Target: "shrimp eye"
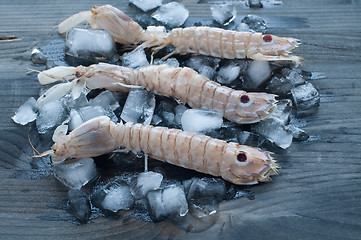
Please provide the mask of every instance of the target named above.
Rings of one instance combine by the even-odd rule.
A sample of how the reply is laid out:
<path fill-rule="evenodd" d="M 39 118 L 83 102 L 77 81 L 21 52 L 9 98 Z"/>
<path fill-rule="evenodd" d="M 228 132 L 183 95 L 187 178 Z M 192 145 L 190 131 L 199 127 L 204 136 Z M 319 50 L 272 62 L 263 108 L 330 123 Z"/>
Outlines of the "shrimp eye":
<path fill-rule="evenodd" d="M 271 42 L 272 40 L 272 36 L 267 34 L 268 35 L 264 35 L 263 38 L 264 42 Z"/>
<path fill-rule="evenodd" d="M 246 154 L 244 152 L 240 152 L 239 154 L 238 152 L 237 159 L 238 161 L 244 163 L 242 162 L 246 162 L 247 158 Z"/>
<path fill-rule="evenodd" d="M 240 97 L 240 101 L 243 103 L 248 103 L 250 100 L 249 96 L 245 95 L 243 95 Z"/>

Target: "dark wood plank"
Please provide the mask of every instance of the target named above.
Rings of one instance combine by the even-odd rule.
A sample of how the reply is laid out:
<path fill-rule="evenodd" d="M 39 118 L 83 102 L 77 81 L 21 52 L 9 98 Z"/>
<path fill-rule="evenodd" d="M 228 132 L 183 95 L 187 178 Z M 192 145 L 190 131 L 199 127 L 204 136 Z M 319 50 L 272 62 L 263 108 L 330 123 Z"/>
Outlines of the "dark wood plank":
<path fill-rule="evenodd" d="M 31 1 L 15 0 L 2 2 L 0 37 L 15 36 L 21 40 L 0 43 L 0 147 L 0 239 L 7 239 L 108 239 L 112 238 L 141 239 L 183 238 L 196 239 L 202 238 L 219 239 L 359 239 L 361 235 L 361 192 L 359 188 L 361 181 L 361 131 L 359 126 L 361 121 L 361 87 L 360 78 L 361 58 L 360 54 L 361 40 L 361 3 L 356 0 L 284 1 L 284 6 L 276 8 L 255 10 L 239 9 L 239 15 L 254 14 L 266 17 L 285 17 L 305 21 L 306 25 L 296 28 L 273 28 L 272 33 L 300 38 L 303 43 L 296 52 L 305 59 L 302 69 L 309 71 L 323 72 L 328 78 L 311 81 L 321 94 L 321 103 L 317 114 L 303 118 L 307 125 L 304 129 L 312 136 L 313 141 L 295 142 L 285 153 L 275 155 L 282 168 L 280 174 L 274 177 L 273 182 L 250 187 L 256 194 L 256 200 L 241 199 L 222 202 L 217 220 L 213 226 L 199 233 L 187 232 L 170 221 L 151 223 L 127 217 L 117 220 L 98 218 L 83 226 L 60 220 L 67 217 L 67 211 L 55 207 L 64 205 L 67 191 L 52 175 L 36 179 L 22 178 L 20 173 L 31 170 L 30 162 L 31 150 L 28 143 L 28 126 L 22 127 L 14 124 L 10 118 L 18 106 L 31 96 L 37 96 L 39 87 L 34 73 L 26 74 L 28 68 L 42 69 L 28 61 L 29 53 L 34 46 L 40 46 L 52 40 L 61 38 L 52 27 L 70 15 L 88 9 L 94 5 L 112 4 L 133 17 L 137 11 L 124 0 L 120 1 Z M 196 1 L 186 1 L 191 16 L 210 18 L 209 4 L 195 4 Z"/>

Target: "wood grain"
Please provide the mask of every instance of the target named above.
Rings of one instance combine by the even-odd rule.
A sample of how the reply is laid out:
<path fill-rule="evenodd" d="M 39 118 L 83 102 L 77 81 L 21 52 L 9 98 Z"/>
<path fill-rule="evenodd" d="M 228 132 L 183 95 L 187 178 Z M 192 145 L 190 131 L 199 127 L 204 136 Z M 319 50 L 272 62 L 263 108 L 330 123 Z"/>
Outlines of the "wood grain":
<path fill-rule="evenodd" d="M 323 72 L 328 78 L 310 81 L 321 93 L 321 103 L 317 114 L 303 118 L 307 123 L 305 129 L 314 141 L 294 142 L 290 149 L 276 156 L 282 168 L 281 173 L 270 183 L 249 187 L 256 195 L 256 200 L 241 199 L 222 202 L 216 223 L 211 227 L 201 232 L 188 232 L 169 221 L 151 223 L 127 217 L 117 220 L 101 217 L 86 225 L 78 225 L 62 219 L 68 219 L 67 211 L 60 208 L 66 201 L 67 190 L 51 175 L 36 179 L 22 177 L 31 172 L 31 149 L 28 143 L 28 126 L 23 127 L 14 124 L 10 118 L 18 107 L 31 96 L 37 96 L 39 87 L 34 74 L 26 74 L 28 68 L 43 70 L 43 67 L 33 65 L 29 60 L 29 53 L 34 46 L 40 46 L 54 39 L 61 39 L 53 27 L 70 15 L 88 9 L 94 5 L 111 4 L 121 9 L 131 16 L 135 16 L 137 10 L 125 1 L 72 1 L 68 0 L 54 1 L 33 1 L 15 0 L 1 1 L 0 28 L 0 37 L 16 36 L 21 40 L 0 43 L 0 154 L 0 239 L 170 239 L 175 238 L 202 239 L 360 239 L 361 233 L 361 132 L 360 128 L 361 116 L 361 84 L 360 80 L 361 58 L 361 6 L 359 0 L 311 1 L 285 1 L 282 7 L 252 10 L 239 8 L 238 15 L 255 14 L 266 17 L 290 17 L 304 20 L 306 24 L 296 28 L 273 28 L 272 33 L 299 38 L 303 44 L 297 50 L 297 54 L 305 58 L 302 68 L 307 71 Z M 199 17 L 210 18 L 209 4 L 196 4 L 197 1 L 184 1 L 191 17 Z"/>

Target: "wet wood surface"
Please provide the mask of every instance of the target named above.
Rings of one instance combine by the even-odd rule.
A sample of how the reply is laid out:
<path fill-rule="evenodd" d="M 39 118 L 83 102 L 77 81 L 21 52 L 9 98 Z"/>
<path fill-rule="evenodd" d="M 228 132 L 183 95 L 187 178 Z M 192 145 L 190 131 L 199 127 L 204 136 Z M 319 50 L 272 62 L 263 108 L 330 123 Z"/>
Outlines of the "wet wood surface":
<path fill-rule="evenodd" d="M 61 38 L 53 27 L 67 17 L 77 12 L 90 9 L 94 5 L 111 4 L 133 17 L 137 12 L 134 7 L 129 6 L 126 1 L 22 1 L 18 0 L 8 1 L 2 0 L 0 18 L 0 210 L 0 239 L 153 239 L 180 238 L 197 239 L 361 239 L 361 129 L 361 73 L 361 2 L 357 0 L 284 1 L 284 6 L 254 10 L 238 8 L 239 15 L 245 15 L 250 13 L 265 17 L 290 19 L 303 24 L 285 24 L 281 27 L 272 29 L 271 33 L 299 38 L 303 44 L 297 49 L 297 54 L 305 59 L 302 69 L 317 72 L 323 72 L 328 78 L 311 81 L 321 94 L 321 102 L 318 113 L 304 118 L 308 125 L 304 128 L 315 141 L 296 142 L 286 151 L 276 156 L 282 169 L 279 175 L 274 177 L 273 182 L 250 187 L 257 197 L 252 201 L 245 198 L 222 202 L 220 206 L 220 211 L 213 226 L 200 232 L 186 231 L 170 222 L 151 223 L 131 218 L 125 218 L 118 220 L 100 217 L 85 225 L 80 225 L 60 220 L 66 211 L 57 207 L 66 201 L 67 190 L 52 176 L 40 175 L 26 177 L 24 173 L 32 168 L 29 157 L 32 153 L 28 143 L 28 126 L 19 126 L 12 122 L 11 117 L 17 108 L 31 96 L 38 96 L 39 85 L 34 74 L 26 74 L 28 68 L 37 68 L 29 60 L 29 53 L 34 46 L 40 46 L 52 40 Z M 192 17 L 210 17 L 209 4 L 196 4 L 194 0 L 184 2 Z"/>

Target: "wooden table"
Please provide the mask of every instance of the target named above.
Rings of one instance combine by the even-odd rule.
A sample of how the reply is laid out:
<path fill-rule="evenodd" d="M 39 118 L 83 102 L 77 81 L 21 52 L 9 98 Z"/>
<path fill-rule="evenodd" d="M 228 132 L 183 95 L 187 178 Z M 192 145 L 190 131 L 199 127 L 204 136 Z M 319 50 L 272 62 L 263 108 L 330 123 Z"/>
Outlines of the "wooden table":
<path fill-rule="evenodd" d="M 151 223 L 129 218 L 117 220 L 106 218 L 99 218 L 88 224 L 78 225 L 65 221 L 46 221 L 44 216 L 61 216 L 66 211 L 56 208 L 57 204 L 65 203 L 67 190 L 52 176 L 36 179 L 13 176 L 31 169 L 29 162 L 28 126 L 22 127 L 13 123 L 10 118 L 16 109 L 31 96 L 38 96 L 39 85 L 34 74 L 26 75 L 27 68 L 35 68 L 28 58 L 32 48 L 60 38 L 53 27 L 70 15 L 83 10 L 88 10 L 94 5 L 112 4 L 133 17 L 137 12 L 134 7 L 129 7 L 125 0 L 95 1 L 43 1 L 1 0 L 0 37 L 18 37 L 18 41 L 0 42 L 0 194 L 0 239 L 91 239 L 95 238 L 110 239 L 148 239 L 152 238 L 225 239 L 361 239 L 361 127 L 361 72 L 361 2 L 357 0 L 285 1 L 282 7 L 255 10 L 245 9 L 238 9 L 239 15 L 251 13 L 266 17 L 284 17 L 304 20 L 305 24 L 273 29 L 271 33 L 299 38 L 302 44 L 296 52 L 305 59 L 302 69 L 310 71 L 323 72 L 328 78 L 311 81 L 321 94 L 321 104 L 317 113 L 305 118 L 307 125 L 305 129 L 317 141 L 296 142 L 286 151 L 277 157 L 282 168 L 280 174 L 270 183 L 258 185 L 251 188 L 256 194 L 256 200 L 238 199 L 221 203 L 219 217 L 215 225 L 200 233 L 187 232 L 176 227 L 169 222 Z M 209 4 L 195 4 L 196 1 L 183 1 L 190 12 L 190 16 L 210 17 Z"/>

